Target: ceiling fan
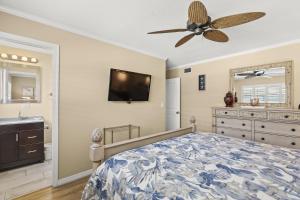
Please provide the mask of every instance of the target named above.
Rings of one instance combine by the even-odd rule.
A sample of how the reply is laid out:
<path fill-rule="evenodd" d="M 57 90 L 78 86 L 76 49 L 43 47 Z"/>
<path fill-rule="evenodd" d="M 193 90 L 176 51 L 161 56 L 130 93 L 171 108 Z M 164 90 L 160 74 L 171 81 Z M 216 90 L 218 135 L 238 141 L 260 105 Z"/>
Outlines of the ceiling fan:
<path fill-rule="evenodd" d="M 255 77 L 264 77 L 271 78 L 266 74 L 265 70 L 255 70 L 251 72 L 249 72 L 237 73 L 236 76 L 245 78 L 246 79 L 247 79 Z"/>
<path fill-rule="evenodd" d="M 209 17 L 206 9 L 204 5 L 201 1 L 193 1 L 190 5 L 188 11 L 188 17 L 187 28 L 181 29 L 174 29 L 151 32 L 147 33 L 150 34 L 172 33 L 179 32 L 186 32 L 188 31 L 192 33 L 184 37 L 178 41 L 175 47 L 179 47 L 187 42 L 197 35 L 203 35 L 206 39 L 211 40 L 217 42 L 228 42 L 229 40 L 228 36 L 224 33 L 217 29 L 222 29 L 239 25 L 253 21 L 265 16 L 265 12 L 254 12 L 244 13 L 223 17 L 212 21 L 210 15 Z"/>

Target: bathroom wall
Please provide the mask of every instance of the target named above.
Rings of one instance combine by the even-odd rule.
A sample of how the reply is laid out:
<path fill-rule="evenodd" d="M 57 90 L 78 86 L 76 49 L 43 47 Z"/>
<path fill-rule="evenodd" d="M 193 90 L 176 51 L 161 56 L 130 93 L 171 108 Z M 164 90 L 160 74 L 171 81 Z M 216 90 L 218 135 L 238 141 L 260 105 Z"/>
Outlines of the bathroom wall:
<path fill-rule="evenodd" d="M 21 56 L 34 57 L 39 59 L 39 64 L 29 64 L 35 66 L 39 66 L 41 70 L 41 103 L 27 103 L 23 104 L 19 103 L 5 104 L 0 104 L 0 117 L 17 117 L 20 110 L 24 116 L 43 116 L 45 119 L 45 124 L 49 125 L 49 129 L 45 130 L 45 143 L 51 142 L 52 112 L 52 99 L 51 95 L 52 89 L 52 71 L 51 56 L 46 54 L 38 53 L 20 49 L 0 45 L 0 53 L 16 54 Z M 25 63 L 9 61 L 5 61 L 0 58 L 0 62 L 7 62 L 19 64 L 23 64 Z"/>

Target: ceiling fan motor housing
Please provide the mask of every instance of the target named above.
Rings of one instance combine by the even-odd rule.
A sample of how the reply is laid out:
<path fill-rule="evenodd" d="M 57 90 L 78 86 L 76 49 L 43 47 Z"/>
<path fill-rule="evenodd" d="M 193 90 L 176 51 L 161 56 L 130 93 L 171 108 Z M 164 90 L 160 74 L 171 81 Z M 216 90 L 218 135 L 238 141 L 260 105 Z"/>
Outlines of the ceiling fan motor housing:
<path fill-rule="evenodd" d="M 208 21 L 204 24 L 199 24 L 188 21 L 187 22 L 187 28 L 189 31 L 197 33 L 197 35 L 200 35 L 201 34 L 206 30 L 210 28 L 211 19 L 212 18 L 208 17 Z"/>

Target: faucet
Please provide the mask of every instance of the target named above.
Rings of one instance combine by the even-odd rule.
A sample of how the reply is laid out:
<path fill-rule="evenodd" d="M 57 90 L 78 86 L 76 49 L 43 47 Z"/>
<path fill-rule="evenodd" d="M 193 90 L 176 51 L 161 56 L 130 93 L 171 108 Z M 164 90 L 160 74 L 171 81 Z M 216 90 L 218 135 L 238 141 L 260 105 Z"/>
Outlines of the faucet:
<path fill-rule="evenodd" d="M 22 112 L 20 110 L 18 113 L 18 119 L 21 120 L 23 119 L 22 114 Z"/>

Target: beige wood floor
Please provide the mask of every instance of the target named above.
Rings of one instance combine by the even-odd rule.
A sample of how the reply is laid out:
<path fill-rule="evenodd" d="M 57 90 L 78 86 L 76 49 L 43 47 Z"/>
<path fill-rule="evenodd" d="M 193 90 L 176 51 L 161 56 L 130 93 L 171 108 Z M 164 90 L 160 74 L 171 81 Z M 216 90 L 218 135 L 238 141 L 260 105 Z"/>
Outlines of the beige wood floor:
<path fill-rule="evenodd" d="M 88 177 L 87 177 L 71 183 L 55 188 L 49 187 L 27 195 L 17 198 L 17 200 L 79 200 L 81 199 L 81 195 L 85 185 L 87 183 Z"/>

